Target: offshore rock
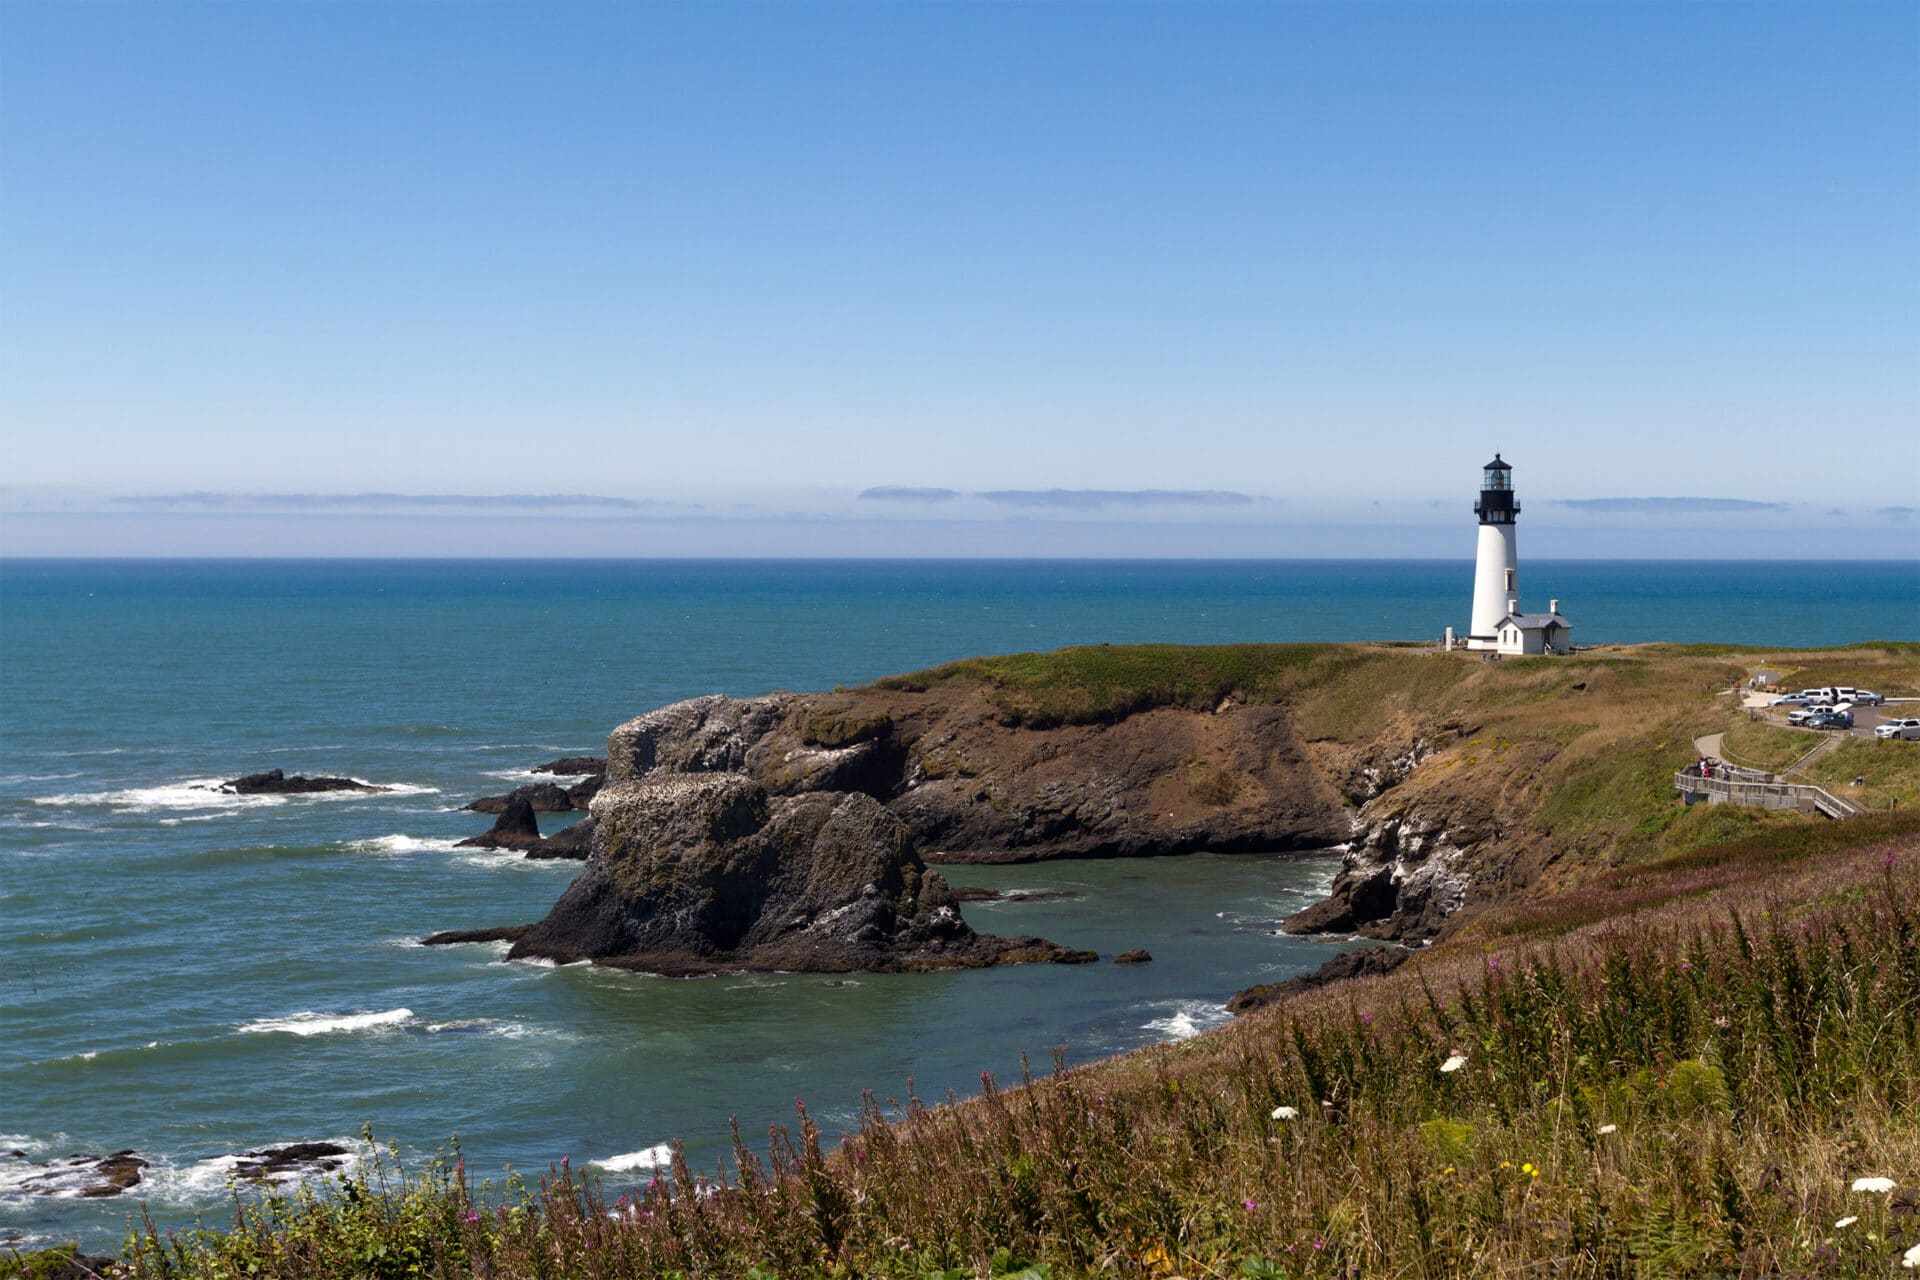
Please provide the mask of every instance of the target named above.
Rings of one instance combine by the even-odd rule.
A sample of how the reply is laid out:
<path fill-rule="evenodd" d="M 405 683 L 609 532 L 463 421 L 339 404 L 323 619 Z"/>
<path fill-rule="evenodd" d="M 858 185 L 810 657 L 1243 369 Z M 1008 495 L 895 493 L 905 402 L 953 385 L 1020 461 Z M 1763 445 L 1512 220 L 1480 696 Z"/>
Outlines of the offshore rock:
<path fill-rule="evenodd" d="M 459 841 L 456 846 L 521 851 L 528 859 L 569 859 L 584 860 L 591 853 L 594 819 L 588 817 L 573 823 L 551 837 L 541 837 L 533 807 L 525 797 L 515 797 L 501 813 L 492 828 L 482 835 Z"/>
<path fill-rule="evenodd" d="M 585 776 L 606 773 L 607 763 L 605 757 L 570 756 L 534 766 L 529 772 L 552 774 L 562 776 Z"/>
<path fill-rule="evenodd" d="M 346 1165 L 353 1157 L 347 1148 L 331 1142 L 303 1142 L 245 1152 L 234 1158 L 236 1177 L 263 1184 L 336 1171 Z"/>
<path fill-rule="evenodd" d="M 503 795 L 482 797 L 463 807 L 468 811 L 495 814 L 502 813 L 514 800 L 524 800 L 537 812 L 567 812 L 583 806 L 574 804 L 569 789 L 550 782 L 526 784 Z"/>
<path fill-rule="evenodd" d="M 499 941 L 516 942 L 532 929 L 531 924 L 466 930 L 451 930 L 439 932 L 422 939 L 422 945 L 437 946 L 495 942 Z"/>
<path fill-rule="evenodd" d="M 515 943 L 508 957 L 593 962 L 676 976 L 751 969 L 824 972 L 920 970 L 1036 961 L 1087 962 L 1096 957 L 1035 938 L 1003 939 L 975 934 L 965 923 L 943 878 L 923 865 L 906 824 L 870 796 L 853 791 L 780 796 L 742 774 L 716 766 L 744 764 L 739 719 L 779 713 L 772 700 L 703 700 L 622 725 L 610 750 L 609 784 L 593 802 L 593 851 L 586 868 L 549 914 Z M 662 759 L 717 767 L 669 772 L 656 767 Z"/>
<path fill-rule="evenodd" d="M 240 795 L 273 794 L 297 794 L 344 791 L 384 792 L 387 788 L 344 777 L 308 777 L 300 775 L 286 776 L 281 769 L 250 774 L 222 783 L 217 790 L 226 793 Z"/>
<path fill-rule="evenodd" d="M 131 1150 L 122 1150 L 106 1156 L 78 1154 L 30 1164 L 35 1172 L 17 1183 L 19 1189 L 30 1194 L 85 1198 L 100 1198 L 116 1196 L 142 1183 L 142 1171 L 151 1164 Z"/>
<path fill-rule="evenodd" d="M 509 800 L 491 829 L 482 835 L 459 841 L 457 847 L 474 847 L 494 849 L 530 849 L 540 844 L 541 839 L 533 806 L 526 797 L 516 795 Z"/>
<path fill-rule="evenodd" d="M 530 859 L 567 859 L 584 860 L 591 855 L 595 820 L 590 816 L 571 824 L 552 836 L 542 839 L 525 849 L 525 856 Z"/>

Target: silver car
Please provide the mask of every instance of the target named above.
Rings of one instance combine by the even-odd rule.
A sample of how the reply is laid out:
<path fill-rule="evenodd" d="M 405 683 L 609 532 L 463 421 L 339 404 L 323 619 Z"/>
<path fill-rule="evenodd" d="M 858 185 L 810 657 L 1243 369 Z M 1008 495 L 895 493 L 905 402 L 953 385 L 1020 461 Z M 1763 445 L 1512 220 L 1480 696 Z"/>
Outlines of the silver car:
<path fill-rule="evenodd" d="M 1920 741 L 1920 718 L 1908 717 L 1885 720 L 1873 729 L 1876 739 Z"/>

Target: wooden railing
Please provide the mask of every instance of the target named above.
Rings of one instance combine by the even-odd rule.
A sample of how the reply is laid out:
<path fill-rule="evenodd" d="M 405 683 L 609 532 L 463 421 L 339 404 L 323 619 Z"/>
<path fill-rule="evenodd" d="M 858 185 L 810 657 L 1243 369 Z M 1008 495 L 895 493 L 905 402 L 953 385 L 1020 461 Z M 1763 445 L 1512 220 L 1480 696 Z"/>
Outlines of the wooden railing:
<path fill-rule="evenodd" d="M 1830 818 L 1836 819 L 1857 816 L 1862 810 L 1815 785 L 1781 782 L 1771 774 L 1762 771 L 1723 765 L 1716 767 L 1712 777 L 1701 777 L 1697 764 L 1674 774 L 1676 788 L 1685 796 L 1722 797 L 1723 802 L 1768 808 L 1789 808 L 1807 804 Z"/>

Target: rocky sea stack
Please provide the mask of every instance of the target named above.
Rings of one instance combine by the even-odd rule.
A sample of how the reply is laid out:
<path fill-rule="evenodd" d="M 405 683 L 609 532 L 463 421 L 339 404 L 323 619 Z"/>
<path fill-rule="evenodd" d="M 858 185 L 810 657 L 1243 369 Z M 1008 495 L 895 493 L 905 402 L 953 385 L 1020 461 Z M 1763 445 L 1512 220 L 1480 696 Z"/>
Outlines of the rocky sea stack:
<path fill-rule="evenodd" d="M 515 941 L 509 958 L 542 958 L 564 963 L 582 960 L 676 976 L 745 969 L 821 972 L 924 970 L 1038 961 L 1077 962 L 1096 958 L 1037 938 L 1003 939 L 975 934 L 961 917 L 950 888 L 917 856 L 908 826 L 870 796 L 856 792 L 820 792 L 781 797 L 740 773 L 655 771 L 607 786 L 593 801 L 594 841 L 587 867 L 547 916 Z"/>
<path fill-rule="evenodd" d="M 347 777 L 293 775 L 289 777 L 279 768 L 245 775 L 222 783 L 217 789 L 225 793 L 242 795 L 279 794 L 303 794 L 345 791 L 376 793 L 389 789 Z"/>

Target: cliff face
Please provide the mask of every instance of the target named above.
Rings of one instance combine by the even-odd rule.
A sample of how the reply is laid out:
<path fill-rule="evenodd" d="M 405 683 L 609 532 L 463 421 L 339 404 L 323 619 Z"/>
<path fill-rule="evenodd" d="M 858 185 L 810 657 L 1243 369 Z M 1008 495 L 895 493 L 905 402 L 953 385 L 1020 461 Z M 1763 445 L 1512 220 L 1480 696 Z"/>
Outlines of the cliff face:
<path fill-rule="evenodd" d="M 931 955 L 944 941 L 944 888 L 931 896 L 921 864 L 1220 851 L 1343 849 L 1345 860 L 1328 900 L 1292 917 L 1287 927 L 1409 941 L 1430 938 L 1498 899 L 1571 882 L 1601 866 L 1686 848 L 1752 816 L 1680 812 L 1670 774 L 1692 757 L 1692 736 L 1728 721 L 1724 691 L 1757 659 L 1719 651 L 1652 647 L 1489 664 L 1472 655 L 1370 645 L 1239 645 L 1210 647 L 1104 646 L 971 660 L 834 693 L 699 698 L 640 715 L 612 732 L 593 862 L 528 953 L 617 956 L 682 945 L 672 922 L 695 919 L 714 948 L 801 955 L 810 936 Z M 1818 654 L 1819 662 L 1881 672 L 1888 687 L 1920 686 L 1920 661 L 1906 647 Z M 718 860 L 697 884 L 647 851 L 697 849 Z M 905 870 L 893 878 L 848 850 L 855 829 L 861 849 L 889 848 Z M 756 895 L 769 878 L 798 909 L 779 919 Z M 887 908 L 837 914 L 850 887 Z M 826 869 L 849 858 L 873 893 Z"/>
<path fill-rule="evenodd" d="M 545 919 L 517 937 L 509 957 L 596 962 L 677 976 L 739 968 L 819 972 L 907 970 L 1094 959 L 1034 938 L 1007 940 L 976 934 L 966 925 L 944 880 L 920 862 L 905 824 L 868 795 L 851 791 L 776 797 L 740 772 L 651 772 L 610 784 L 592 801 L 593 849 L 586 868 Z"/>
<path fill-rule="evenodd" d="M 1342 797 L 1315 766 L 1283 707 L 1225 704 L 1204 715 L 1169 707 L 1140 712 L 1110 724 L 1026 728 L 1007 725 L 978 691 L 857 691 L 813 696 L 778 694 L 749 700 L 711 696 L 652 711 L 617 728 L 609 739 L 609 780 L 613 784 L 661 770 L 740 773 L 777 796 L 846 790 L 871 795 L 901 819 L 931 862 L 1029 861 L 1062 856 L 1128 856 L 1192 851 L 1323 848 L 1344 839 L 1349 827 Z"/>

